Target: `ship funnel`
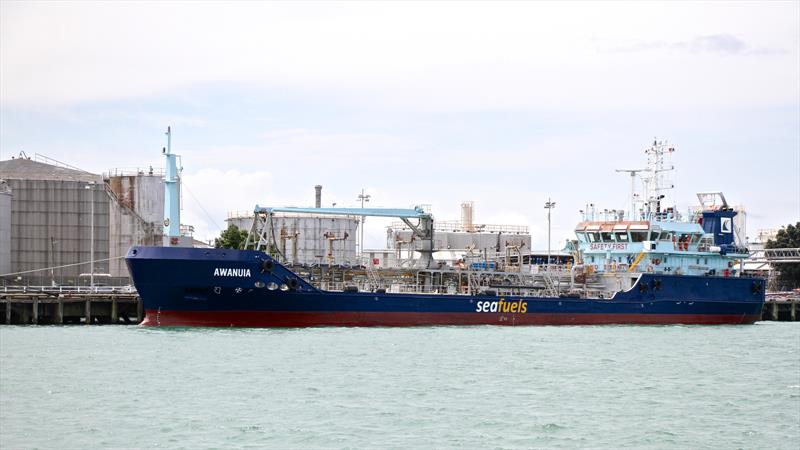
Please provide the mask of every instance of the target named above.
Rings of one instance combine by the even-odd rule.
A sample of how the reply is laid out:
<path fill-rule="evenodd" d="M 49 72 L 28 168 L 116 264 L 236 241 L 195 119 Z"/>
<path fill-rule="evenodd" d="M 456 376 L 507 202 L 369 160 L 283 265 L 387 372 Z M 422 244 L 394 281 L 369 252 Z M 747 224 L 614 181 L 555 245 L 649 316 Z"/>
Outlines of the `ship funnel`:
<path fill-rule="evenodd" d="M 705 232 L 713 235 L 714 239 L 714 245 L 718 246 L 725 245 L 730 245 L 734 243 L 734 223 L 733 219 L 738 213 L 730 208 L 722 208 L 715 210 L 707 210 L 702 212 L 702 225 Z"/>
<path fill-rule="evenodd" d="M 714 245 L 718 246 L 735 244 L 735 228 L 734 219 L 737 215 L 737 211 L 729 206 L 722 192 L 699 192 L 697 195 L 702 213 L 702 225 L 705 232 L 713 235 L 714 241 Z"/>

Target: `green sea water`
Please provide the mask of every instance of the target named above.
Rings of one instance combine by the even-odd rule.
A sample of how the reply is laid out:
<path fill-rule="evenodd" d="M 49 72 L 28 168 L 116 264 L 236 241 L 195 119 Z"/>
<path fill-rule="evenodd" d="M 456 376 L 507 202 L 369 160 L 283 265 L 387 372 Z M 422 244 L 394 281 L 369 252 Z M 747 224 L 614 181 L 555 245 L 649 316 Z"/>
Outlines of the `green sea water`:
<path fill-rule="evenodd" d="M 800 447 L 800 323 L 763 322 L 750 326 L 630 326 L 359 328 L 273 329 L 150 329 L 130 326 L 0 326 L 0 448 L 501 448 L 603 448 L 668 449 L 737 448 L 796 449 Z"/>

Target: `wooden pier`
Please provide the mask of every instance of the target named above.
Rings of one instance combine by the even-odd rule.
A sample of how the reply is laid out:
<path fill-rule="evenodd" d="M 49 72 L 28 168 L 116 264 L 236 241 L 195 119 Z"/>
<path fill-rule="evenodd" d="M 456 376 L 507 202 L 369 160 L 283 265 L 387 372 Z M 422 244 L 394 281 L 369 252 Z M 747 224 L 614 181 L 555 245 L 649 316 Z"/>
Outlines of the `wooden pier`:
<path fill-rule="evenodd" d="M 0 323 L 9 325 L 46 324 L 139 324 L 144 317 L 142 304 L 135 290 L 129 287 L 116 288 L 102 287 L 89 288 L 41 287 L 0 287 Z"/>

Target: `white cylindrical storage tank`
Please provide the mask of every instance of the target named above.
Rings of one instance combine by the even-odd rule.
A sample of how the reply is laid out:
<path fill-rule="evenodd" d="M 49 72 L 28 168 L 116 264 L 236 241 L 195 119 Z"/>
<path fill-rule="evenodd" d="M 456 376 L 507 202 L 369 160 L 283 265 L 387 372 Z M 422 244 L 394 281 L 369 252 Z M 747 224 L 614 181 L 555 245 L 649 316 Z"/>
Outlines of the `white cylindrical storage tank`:
<path fill-rule="evenodd" d="M 247 231 L 249 232 L 252 226 L 254 215 L 253 213 L 239 212 L 229 212 L 226 221 L 228 225 L 235 225 L 238 229 Z"/>
<path fill-rule="evenodd" d="M 302 215 L 277 213 L 273 219 L 275 238 L 279 248 L 289 263 L 310 265 L 317 264 L 325 264 L 344 265 L 356 263 L 355 244 L 356 240 L 357 222 L 356 218 L 315 215 Z"/>
<path fill-rule="evenodd" d="M 274 234 L 267 231 L 270 242 L 274 239 L 277 248 L 288 263 L 303 265 L 329 264 L 338 265 L 352 265 L 357 263 L 356 244 L 358 220 L 354 217 L 330 216 L 331 215 L 284 213 L 280 212 L 274 214 L 265 226 L 273 228 Z M 227 222 L 249 232 L 252 226 L 254 217 L 252 213 L 236 212 L 229 212 Z"/>

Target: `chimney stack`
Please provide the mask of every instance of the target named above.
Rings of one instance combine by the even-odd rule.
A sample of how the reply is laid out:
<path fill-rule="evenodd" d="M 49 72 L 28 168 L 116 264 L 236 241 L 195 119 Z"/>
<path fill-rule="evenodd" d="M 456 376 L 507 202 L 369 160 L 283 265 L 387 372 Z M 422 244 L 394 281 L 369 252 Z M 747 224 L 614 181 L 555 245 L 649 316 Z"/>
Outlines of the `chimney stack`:
<path fill-rule="evenodd" d="M 475 232 L 474 221 L 474 202 L 470 201 L 465 201 L 461 203 L 461 225 L 466 232 Z"/>
<path fill-rule="evenodd" d="M 315 194 L 315 207 L 317 208 L 321 208 L 321 194 L 322 186 L 320 185 L 316 185 L 315 188 L 316 193 Z"/>

